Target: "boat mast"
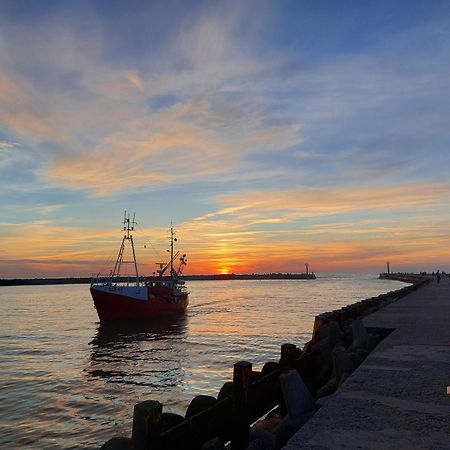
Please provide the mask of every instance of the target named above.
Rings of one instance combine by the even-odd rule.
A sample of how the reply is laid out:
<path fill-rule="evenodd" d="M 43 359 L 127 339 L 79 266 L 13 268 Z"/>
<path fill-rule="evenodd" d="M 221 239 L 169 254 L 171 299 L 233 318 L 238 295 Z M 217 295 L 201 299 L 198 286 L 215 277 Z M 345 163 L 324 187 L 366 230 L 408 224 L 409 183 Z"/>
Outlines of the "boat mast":
<path fill-rule="evenodd" d="M 178 241 L 177 240 L 175 236 L 175 232 L 173 228 L 173 224 L 171 222 L 170 235 L 170 249 L 166 251 L 170 252 L 170 261 L 167 263 L 158 263 L 156 264 L 160 265 L 160 270 L 157 271 L 160 276 L 163 276 L 167 269 L 170 269 L 169 274 L 170 272 L 170 276 L 176 275 L 177 273 L 174 268 L 174 262 L 175 258 L 177 258 L 180 253 L 178 250 L 174 255 L 174 242 Z"/>
<path fill-rule="evenodd" d="M 173 225 L 171 221 L 171 226 L 170 245 L 170 274 L 172 277 L 174 270 L 173 266 L 174 252 L 174 234 Z"/>
<path fill-rule="evenodd" d="M 136 224 L 135 219 L 135 213 L 133 214 L 133 218 L 131 221 L 129 212 L 125 211 L 123 223 L 123 231 L 125 231 L 116 261 L 114 269 L 110 277 L 119 277 L 121 267 L 123 263 L 133 263 L 135 268 L 136 282 L 137 286 L 141 285 L 140 284 L 139 277 L 134 244 L 133 237 L 131 233 L 133 231 Z M 123 256 L 126 244 L 126 241 L 129 241 L 131 246 L 133 259 L 132 261 L 124 261 Z"/>

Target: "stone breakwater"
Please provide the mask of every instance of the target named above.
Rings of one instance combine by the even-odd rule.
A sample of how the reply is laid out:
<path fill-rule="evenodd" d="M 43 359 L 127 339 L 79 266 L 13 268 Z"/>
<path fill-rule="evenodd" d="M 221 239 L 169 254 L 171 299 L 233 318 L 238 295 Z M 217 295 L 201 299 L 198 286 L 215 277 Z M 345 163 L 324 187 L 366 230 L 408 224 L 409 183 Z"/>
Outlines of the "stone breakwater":
<path fill-rule="evenodd" d="M 366 328 L 362 322 L 363 318 L 398 300 L 429 281 L 422 276 L 400 280 L 415 283 L 398 290 L 360 301 L 346 307 L 316 316 L 311 340 L 301 350 L 291 343 L 282 345 L 279 362 L 266 362 L 261 371 L 254 371 L 250 362 L 242 361 L 235 364 L 232 382 L 225 383 L 216 396 L 197 395 L 191 402 L 184 416 L 164 412 L 164 407 L 159 401 L 147 400 L 134 406 L 132 437 L 118 437 L 111 439 L 102 446 L 102 450 L 156 449 L 160 450 L 229 449 L 233 450 L 248 449 L 281 449 L 295 433 L 313 417 L 327 399 L 334 393 L 362 362 L 373 349 L 390 333 L 391 329 L 374 327 Z"/>
<path fill-rule="evenodd" d="M 450 330 L 448 325 L 450 317 L 450 281 L 448 276 L 441 280 L 429 276 L 428 282 L 419 289 L 375 312 L 362 318 L 365 329 L 393 330 L 374 349 L 360 367 L 352 373 L 333 395 L 322 399 L 323 405 L 310 421 L 303 426 L 289 441 L 284 450 L 307 450 L 344 448 L 373 450 L 384 449 L 409 449 L 422 450 L 450 448 L 450 356 L 449 352 Z"/>
<path fill-rule="evenodd" d="M 220 274 L 198 275 L 182 275 L 181 278 L 186 281 L 210 281 L 239 280 L 316 280 L 315 273 L 266 273 L 264 274 Z M 43 278 L 21 279 L 0 279 L 0 286 L 44 285 L 84 284 L 89 284 L 93 281 L 92 277 L 68 277 L 64 278 Z M 161 281 L 161 278 L 157 276 L 143 276 L 141 281 L 148 282 Z M 129 277 L 119 277 L 118 281 L 123 282 L 130 281 Z"/>
<path fill-rule="evenodd" d="M 430 274 L 429 276 L 425 275 L 410 274 L 402 273 L 383 273 L 378 277 L 381 279 L 387 279 L 405 282 L 408 283 L 412 283 L 414 284 L 419 283 L 424 280 L 428 279 L 432 276 Z"/>

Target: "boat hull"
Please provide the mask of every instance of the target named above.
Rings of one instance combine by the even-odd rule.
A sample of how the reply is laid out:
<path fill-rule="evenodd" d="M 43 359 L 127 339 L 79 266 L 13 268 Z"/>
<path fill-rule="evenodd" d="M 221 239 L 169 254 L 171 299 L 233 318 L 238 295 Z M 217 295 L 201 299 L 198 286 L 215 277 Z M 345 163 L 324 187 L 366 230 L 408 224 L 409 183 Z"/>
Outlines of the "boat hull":
<path fill-rule="evenodd" d="M 145 290 L 138 296 L 132 293 L 128 294 L 125 290 L 121 292 L 92 286 L 90 290 L 100 321 L 106 321 L 153 318 L 164 316 L 169 316 L 183 313 L 186 309 L 188 305 L 188 293 L 183 293 L 175 296 L 167 292 L 156 293 Z"/>

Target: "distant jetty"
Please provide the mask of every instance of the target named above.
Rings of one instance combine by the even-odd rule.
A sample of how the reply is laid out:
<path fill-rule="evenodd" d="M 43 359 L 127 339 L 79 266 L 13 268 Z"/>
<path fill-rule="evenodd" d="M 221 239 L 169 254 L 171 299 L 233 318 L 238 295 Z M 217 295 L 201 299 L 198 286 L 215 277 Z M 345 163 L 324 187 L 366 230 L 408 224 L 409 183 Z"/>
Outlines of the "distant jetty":
<path fill-rule="evenodd" d="M 231 273 L 233 274 L 200 275 L 183 275 L 182 278 L 188 281 L 201 280 L 275 280 L 280 279 L 284 280 L 288 279 L 292 279 L 296 280 L 301 279 L 316 279 L 315 273 L 279 273 L 257 274 L 237 274 Z"/>
<path fill-rule="evenodd" d="M 187 281 L 224 280 L 307 280 L 316 279 L 315 273 L 278 273 L 256 274 L 233 274 L 197 275 L 184 275 L 180 278 Z M 89 277 L 70 277 L 66 278 L 32 278 L 10 279 L 0 279 L 0 286 L 42 285 L 82 284 L 90 284 L 92 279 Z M 143 280 L 154 281 L 160 278 L 152 275 L 147 277 L 142 277 Z"/>
<path fill-rule="evenodd" d="M 381 273 L 379 276 L 380 279 L 386 279 L 405 282 L 408 283 L 418 283 L 431 276 L 425 272 L 424 272 L 420 274 L 406 273 Z"/>

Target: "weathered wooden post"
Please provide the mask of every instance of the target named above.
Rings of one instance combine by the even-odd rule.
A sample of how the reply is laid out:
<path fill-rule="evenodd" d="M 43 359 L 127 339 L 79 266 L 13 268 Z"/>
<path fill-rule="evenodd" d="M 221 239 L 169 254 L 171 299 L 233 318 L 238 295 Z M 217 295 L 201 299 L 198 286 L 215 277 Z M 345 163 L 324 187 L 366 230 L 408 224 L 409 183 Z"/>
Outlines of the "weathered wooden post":
<path fill-rule="evenodd" d="M 250 399 L 250 378 L 252 370 L 252 363 L 245 361 L 241 361 L 234 364 L 233 381 L 233 426 L 231 442 L 231 450 L 243 450 L 247 448 L 249 444 L 249 411 L 248 411 Z"/>
<path fill-rule="evenodd" d="M 134 450 L 157 450 L 159 447 L 160 425 L 160 421 L 162 413 L 162 404 L 157 401 L 148 400 L 136 404 L 134 408 L 132 435 L 133 446 Z"/>

